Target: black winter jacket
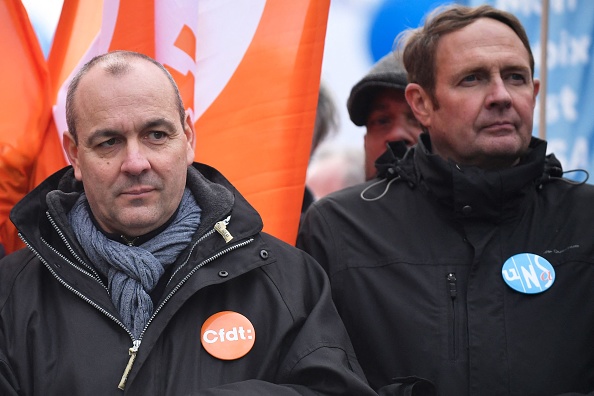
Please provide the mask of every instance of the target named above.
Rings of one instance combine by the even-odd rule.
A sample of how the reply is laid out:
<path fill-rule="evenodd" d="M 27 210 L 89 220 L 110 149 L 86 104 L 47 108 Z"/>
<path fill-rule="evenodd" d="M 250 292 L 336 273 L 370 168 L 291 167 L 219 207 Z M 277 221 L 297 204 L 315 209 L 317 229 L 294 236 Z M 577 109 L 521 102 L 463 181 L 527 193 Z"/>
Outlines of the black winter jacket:
<path fill-rule="evenodd" d="M 90 395 L 320 395 L 365 395 L 374 394 L 366 384 L 343 325 L 332 303 L 327 278 L 319 265 L 304 253 L 260 231 L 262 226 L 260 216 L 216 170 L 196 163 L 188 172 L 188 185 L 202 210 L 201 224 L 191 244 L 180 256 L 153 316 L 139 340 L 134 340 L 121 321 L 104 284 L 72 234 L 65 215 L 81 190 L 69 167 L 56 173 L 22 200 L 13 210 L 12 218 L 28 247 L 4 258 L 0 263 L 0 395 Z M 244 357 L 233 360 L 221 360 L 207 353 L 201 342 L 201 328 L 210 316 L 221 311 L 233 311 L 242 314 L 253 324 L 256 342 Z M 205 337 L 212 341 L 227 334 L 229 343 L 247 334 L 243 329 L 226 327 L 223 333 L 216 329 Z M 123 392 L 118 386 L 130 358 L 129 353 L 134 341 L 140 344 Z M 229 243 L 212 227 L 230 215 L 226 228 L 233 238 Z M 58 194 L 46 195 L 57 187 L 63 192 Z"/>
<path fill-rule="evenodd" d="M 573 185 L 560 178 L 562 171 L 554 156 L 545 156 L 546 142 L 533 138 L 529 154 L 514 168 L 499 171 L 485 172 L 473 167 L 460 167 L 431 153 L 428 135 L 422 135 L 420 143 L 398 160 L 399 153 L 387 152 L 388 163 L 379 163 L 380 178 L 333 194 L 313 204 L 302 223 L 297 244 L 319 261 L 329 274 L 333 297 L 353 342 L 359 360 L 373 389 L 409 389 L 414 384 L 428 390 L 434 387 L 441 396 L 488 395 L 546 396 L 570 392 L 585 393 L 594 391 L 594 187 L 590 185 Z M 523 294 L 513 289 L 504 282 L 502 266 L 507 259 L 519 253 L 534 253 L 548 260 L 555 270 L 556 278 L 550 289 L 538 294 Z"/>

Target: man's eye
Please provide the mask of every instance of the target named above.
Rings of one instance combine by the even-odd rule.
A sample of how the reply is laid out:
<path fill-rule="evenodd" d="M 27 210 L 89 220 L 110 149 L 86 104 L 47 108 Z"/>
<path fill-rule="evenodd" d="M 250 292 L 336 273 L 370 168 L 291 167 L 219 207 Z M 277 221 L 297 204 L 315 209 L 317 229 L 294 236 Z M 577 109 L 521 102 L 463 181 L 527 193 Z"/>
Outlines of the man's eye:
<path fill-rule="evenodd" d="M 154 131 L 149 134 L 149 138 L 152 140 L 163 140 L 166 136 L 167 135 L 163 132 L 158 131 Z"/>
<path fill-rule="evenodd" d="M 117 139 L 116 138 L 112 138 L 99 144 L 100 147 L 111 147 L 115 145 L 117 141 Z"/>
<path fill-rule="evenodd" d="M 478 80 L 477 76 L 475 75 L 469 75 L 465 77 L 464 77 L 462 81 L 464 83 L 474 82 Z"/>
<path fill-rule="evenodd" d="M 369 124 L 369 125 L 373 127 L 374 126 L 376 127 L 388 125 L 390 124 L 392 120 L 390 117 L 382 116 L 378 116 L 374 117 L 370 117 Z"/>
<path fill-rule="evenodd" d="M 513 73 L 509 75 L 512 80 L 521 81 L 523 82 L 527 80 L 526 79 L 523 74 L 517 73 Z"/>

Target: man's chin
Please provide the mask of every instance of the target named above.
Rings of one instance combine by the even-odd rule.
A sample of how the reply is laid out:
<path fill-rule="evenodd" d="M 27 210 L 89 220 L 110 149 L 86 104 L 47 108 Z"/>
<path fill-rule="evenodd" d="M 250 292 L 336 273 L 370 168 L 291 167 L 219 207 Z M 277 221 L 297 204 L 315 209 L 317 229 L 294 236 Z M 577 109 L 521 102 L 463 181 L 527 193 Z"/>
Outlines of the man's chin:
<path fill-rule="evenodd" d="M 128 236 L 138 236 L 146 234 L 156 229 L 161 225 L 155 217 L 154 215 L 149 215 L 145 213 L 133 213 L 133 211 L 129 211 L 132 213 L 127 213 L 126 215 L 121 217 L 120 222 L 123 233 Z"/>

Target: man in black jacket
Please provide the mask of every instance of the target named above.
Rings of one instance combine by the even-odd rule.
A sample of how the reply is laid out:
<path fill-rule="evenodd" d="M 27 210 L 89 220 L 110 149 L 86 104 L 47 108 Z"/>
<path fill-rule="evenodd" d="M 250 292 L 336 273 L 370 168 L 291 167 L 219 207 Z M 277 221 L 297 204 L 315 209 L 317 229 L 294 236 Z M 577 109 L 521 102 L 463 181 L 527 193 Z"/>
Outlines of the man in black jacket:
<path fill-rule="evenodd" d="M 68 90 L 66 109 L 68 129 L 63 143 L 72 165 L 51 176 L 15 206 L 10 216 L 28 247 L 5 257 L 0 264 L 0 394 L 8 396 L 65 395 L 372 395 L 355 358 L 348 336 L 331 300 L 327 278 L 317 263 L 304 253 L 262 232 L 262 218 L 220 173 L 205 165 L 193 163 L 195 134 L 192 121 L 186 113 L 176 83 L 162 65 L 150 58 L 134 52 L 113 52 L 92 59 L 73 79 Z"/>
<path fill-rule="evenodd" d="M 594 393 L 594 210 L 594 187 L 563 180 L 561 165 L 553 155 L 546 155 L 546 142 L 532 137 L 533 111 L 540 83 L 533 78 L 534 62 L 525 31 L 515 16 L 488 6 L 472 8 L 456 5 L 437 11 L 422 27 L 407 34 L 403 58 L 408 73 L 407 100 L 425 131 L 418 144 L 404 153 L 399 145 L 378 165 L 379 177 L 364 184 L 334 194 L 313 204 L 306 214 L 298 238 L 298 245 L 315 257 L 330 275 L 333 298 L 345 323 L 369 383 L 381 394 L 414 395 L 549 395 Z"/>

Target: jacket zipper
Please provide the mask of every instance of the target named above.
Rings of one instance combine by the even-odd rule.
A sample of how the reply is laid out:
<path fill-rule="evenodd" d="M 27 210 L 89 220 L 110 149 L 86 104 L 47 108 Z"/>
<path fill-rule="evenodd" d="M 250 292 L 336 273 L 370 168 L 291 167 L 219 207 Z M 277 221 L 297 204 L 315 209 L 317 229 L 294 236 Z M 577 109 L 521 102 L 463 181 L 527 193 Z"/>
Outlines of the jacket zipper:
<path fill-rule="evenodd" d="M 76 254 L 68 241 L 61 230 L 57 225 L 53 219 L 47 210 L 46 216 L 53 227 L 58 234 L 60 238 L 64 243 L 71 255 L 76 259 L 79 264 L 87 269 L 90 273 L 84 273 L 88 276 L 90 276 L 101 284 L 103 288 L 107 290 L 109 295 L 109 291 L 107 287 L 103 282 L 101 278 L 93 267 L 88 265 Z M 59 252 L 50 244 L 42 238 L 41 239 L 44 244 L 56 254 L 59 256 L 66 262 L 79 271 L 84 272 L 81 268 L 73 263 L 67 258 Z M 23 239 L 21 235 L 21 239 Z"/>
<path fill-rule="evenodd" d="M 77 290 L 71 286 L 58 275 L 47 261 L 28 242 L 20 232 L 19 237 L 49 270 L 52 275 L 65 287 L 86 302 L 98 310 L 123 328 L 130 337 L 133 344 L 128 352 L 130 357 L 118 386 L 119 389 L 124 390 L 128 376 L 133 366 L 144 334 L 156 315 L 171 298 L 192 275 L 199 269 L 205 265 L 236 249 L 243 247 L 254 241 L 252 237 L 240 243 L 235 244 L 204 260 L 195 266 L 175 287 L 166 297 L 153 313 L 137 340 L 121 321 Z M 178 271 L 187 264 L 196 246 L 202 241 L 214 233 L 218 231 L 227 243 L 233 238 L 226 228 L 230 220 L 230 215 L 224 220 L 217 222 L 212 229 L 196 241 L 189 252 L 185 261 L 178 268 L 170 278 L 170 281 Z M 93 278 L 107 289 L 93 268 L 82 261 L 75 253 L 59 228 L 53 220 L 49 212 L 46 212 L 47 217 L 60 237 L 63 241 L 72 255 L 85 267 L 90 269 L 94 275 Z M 59 253 L 44 241 L 50 248 L 69 264 L 74 265 L 69 260 Z"/>
<path fill-rule="evenodd" d="M 457 360 L 457 333 L 456 329 L 457 323 L 456 311 L 457 303 L 456 305 L 457 291 L 457 279 L 455 273 L 448 273 L 446 277 L 450 299 L 451 299 L 451 312 L 452 322 L 451 333 L 450 350 L 450 360 Z"/>
<path fill-rule="evenodd" d="M 127 379 L 131 370 L 137 354 L 139 346 L 140 346 L 141 340 L 133 340 L 133 346 L 129 349 L 129 353 L 130 357 L 118 386 L 119 389 L 124 390 Z"/>

